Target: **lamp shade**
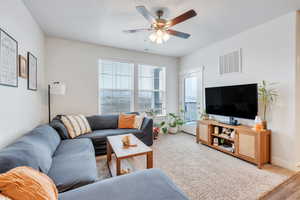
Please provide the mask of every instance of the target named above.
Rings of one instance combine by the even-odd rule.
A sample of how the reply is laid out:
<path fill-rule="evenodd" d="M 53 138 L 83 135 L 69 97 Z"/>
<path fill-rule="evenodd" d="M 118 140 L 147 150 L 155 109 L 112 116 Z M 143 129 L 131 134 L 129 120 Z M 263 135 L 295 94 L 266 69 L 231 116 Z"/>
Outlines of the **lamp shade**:
<path fill-rule="evenodd" d="M 50 93 L 56 95 L 65 95 L 66 91 L 66 85 L 62 82 L 52 82 L 50 85 Z"/>

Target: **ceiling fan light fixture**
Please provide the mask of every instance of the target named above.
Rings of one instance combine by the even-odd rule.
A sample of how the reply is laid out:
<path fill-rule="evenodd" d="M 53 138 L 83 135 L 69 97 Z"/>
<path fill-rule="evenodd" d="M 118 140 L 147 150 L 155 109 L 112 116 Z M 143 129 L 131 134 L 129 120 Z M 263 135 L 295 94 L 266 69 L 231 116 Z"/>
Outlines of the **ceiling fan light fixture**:
<path fill-rule="evenodd" d="M 157 38 L 157 36 L 155 32 L 153 33 L 149 36 L 149 39 L 153 42 L 155 42 Z"/>
<path fill-rule="evenodd" d="M 165 31 L 161 30 L 158 30 L 154 32 L 149 36 L 149 39 L 153 42 L 157 43 L 158 44 L 162 44 L 164 42 L 168 41 L 170 39 L 170 35 Z"/>
<path fill-rule="evenodd" d="M 170 35 L 169 34 L 165 32 L 163 35 L 163 39 L 165 42 L 169 40 L 170 39 Z"/>
<path fill-rule="evenodd" d="M 160 10 L 156 12 L 157 17 L 154 16 L 147 10 L 145 6 L 136 6 L 137 11 L 150 23 L 150 28 L 136 29 L 123 31 L 126 33 L 135 33 L 145 31 L 154 31 L 148 36 L 150 41 L 158 44 L 162 44 L 170 39 L 170 35 L 184 39 L 188 39 L 191 35 L 187 33 L 182 32 L 171 29 L 170 28 L 191 18 L 196 16 L 198 14 L 192 9 L 190 10 L 170 20 L 169 20 L 162 18 L 163 14 L 164 14 L 163 10 Z"/>
<path fill-rule="evenodd" d="M 158 37 L 162 37 L 164 34 L 164 32 L 163 31 L 159 29 L 159 30 L 156 31 L 156 33 Z"/>
<path fill-rule="evenodd" d="M 156 41 L 157 44 L 162 44 L 163 43 L 163 39 L 160 37 L 158 37 Z"/>

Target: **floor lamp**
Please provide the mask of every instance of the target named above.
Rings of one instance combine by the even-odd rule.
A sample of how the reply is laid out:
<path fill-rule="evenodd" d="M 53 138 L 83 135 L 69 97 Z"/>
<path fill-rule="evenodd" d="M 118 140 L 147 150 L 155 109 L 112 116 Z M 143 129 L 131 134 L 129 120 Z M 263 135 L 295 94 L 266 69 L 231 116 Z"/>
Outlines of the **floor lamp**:
<path fill-rule="evenodd" d="M 66 91 L 66 85 L 64 83 L 60 82 L 53 82 L 48 85 L 48 108 L 49 114 L 48 112 L 49 116 L 48 115 L 49 119 L 49 124 L 51 121 L 51 95 L 65 95 Z"/>

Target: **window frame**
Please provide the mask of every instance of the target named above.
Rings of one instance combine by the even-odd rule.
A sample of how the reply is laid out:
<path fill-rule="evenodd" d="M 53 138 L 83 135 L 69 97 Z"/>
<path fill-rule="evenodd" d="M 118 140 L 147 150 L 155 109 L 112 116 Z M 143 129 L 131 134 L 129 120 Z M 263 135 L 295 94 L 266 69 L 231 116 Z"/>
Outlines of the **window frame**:
<path fill-rule="evenodd" d="M 166 106 L 167 98 L 167 92 L 166 88 L 167 78 L 166 74 L 167 68 L 164 66 L 140 62 L 129 60 L 124 59 L 106 58 L 102 58 L 98 60 L 98 66 L 97 70 L 98 74 L 97 100 L 98 114 L 103 114 L 101 110 L 101 97 L 100 93 L 101 69 L 102 66 L 101 61 L 106 60 L 104 61 L 117 62 L 129 64 L 133 64 L 133 71 L 132 84 L 131 82 L 132 88 L 131 103 L 130 108 L 130 112 L 136 111 L 139 110 L 138 103 L 139 91 L 139 66 L 141 65 L 153 67 L 162 68 L 163 70 L 163 80 L 163 90 L 158 89 L 154 90 L 141 90 L 144 91 L 148 91 L 155 92 L 153 91 L 163 92 L 164 94 L 164 99 L 162 109 L 162 114 L 157 116 L 166 116 L 167 110 Z M 122 90 L 120 89 L 110 89 L 113 90 Z"/>
<path fill-rule="evenodd" d="M 139 91 L 146 92 L 162 92 L 164 96 L 164 102 L 162 104 L 162 114 L 157 115 L 160 116 L 166 116 L 167 111 L 166 108 L 167 97 L 166 92 L 166 67 L 156 66 L 157 65 L 144 64 L 138 63 L 137 66 L 138 70 L 137 74 L 137 78 L 139 78 L 139 71 L 140 67 L 138 66 L 148 66 L 154 68 L 161 68 L 163 72 L 163 75 L 164 79 L 162 85 L 163 85 L 163 89 L 144 89 L 140 90 L 138 87 L 137 94 L 137 99 L 139 95 Z M 139 110 L 138 106 L 138 102 L 137 102 L 135 111 L 136 110 Z M 138 81 L 137 85 L 139 86 L 139 79 L 136 81 Z M 149 78 L 150 77 L 144 76 L 142 77 L 147 78 Z M 153 78 L 153 86 L 154 84 L 154 76 Z"/>
<path fill-rule="evenodd" d="M 131 83 L 132 93 L 131 98 L 130 113 L 132 109 L 134 88 L 134 73 L 135 65 L 134 63 L 127 60 L 113 59 L 107 59 L 103 58 L 98 60 L 97 77 L 98 77 L 97 82 L 98 83 L 97 90 L 97 100 L 98 114 L 102 114 L 101 105 L 101 100 L 100 89 L 103 89 L 104 88 L 102 88 L 100 88 L 101 80 L 100 75 L 102 74 L 101 72 L 102 64 L 101 64 L 103 60 L 112 62 L 116 62 L 129 64 L 133 65 L 131 81 Z M 122 89 L 110 88 L 109 89 L 115 91 L 121 91 L 119 90 L 129 91 L 126 89 Z M 118 74 L 119 77 L 126 77 L 126 75 Z M 105 88 L 104 89 L 108 89 L 108 88 Z"/>

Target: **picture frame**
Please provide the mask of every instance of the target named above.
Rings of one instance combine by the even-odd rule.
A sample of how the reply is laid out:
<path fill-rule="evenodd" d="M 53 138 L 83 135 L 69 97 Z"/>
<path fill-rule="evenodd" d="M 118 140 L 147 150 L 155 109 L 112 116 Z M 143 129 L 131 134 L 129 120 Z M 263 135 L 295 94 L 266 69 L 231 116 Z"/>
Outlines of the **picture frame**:
<path fill-rule="evenodd" d="M 28 75 L 27 61 L 26 58 L 21 55 L 19 55 L 19 77 L 26 79 L 27 79 Z"/>
<path fill-rule="evenodd" d="M 0 85 L 12 87 L 18 87 L 18 42 L 11 36 L 6 32 L 4 30 L 0 29 Z"/>
<path fill-rule="evenodd" d="M 37 91 L 37 57 L 36 57 L 30 52 L 28 52 L 27 55 L 27 66 L 28 76 L 27 80 L 28 84 L 28 90 Z"/>

